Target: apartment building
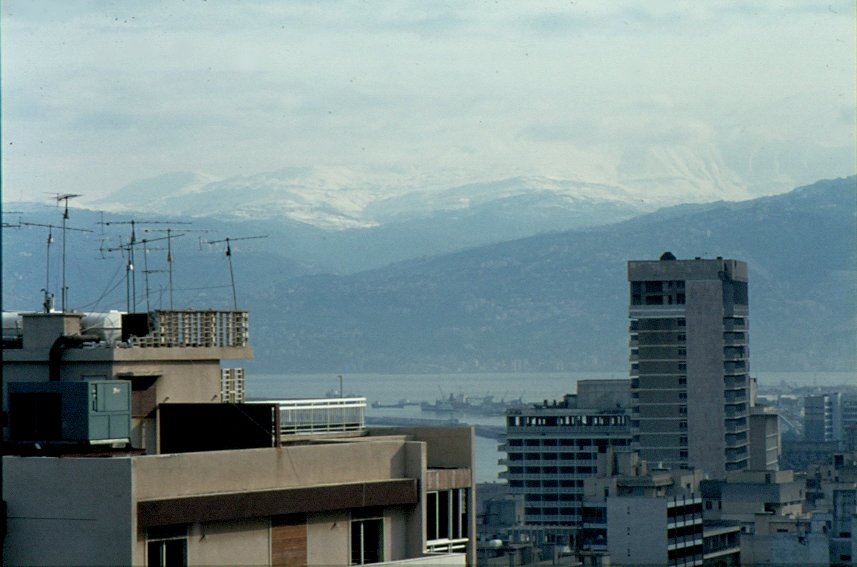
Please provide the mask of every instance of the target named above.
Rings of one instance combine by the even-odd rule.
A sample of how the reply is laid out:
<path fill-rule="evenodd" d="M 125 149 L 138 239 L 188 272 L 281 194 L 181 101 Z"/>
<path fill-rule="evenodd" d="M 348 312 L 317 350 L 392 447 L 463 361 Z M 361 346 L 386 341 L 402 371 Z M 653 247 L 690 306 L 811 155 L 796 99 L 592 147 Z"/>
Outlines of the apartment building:
<path fill-rule="evenodd" d="M 609 450 L 627 450 L 630 443 L 629 416 L 627 410 L 617 406 L 627 395 L 627 380 L 616 380 L 614 384 L 605 384 L 601 381 L 582 381 L 578 383 L 578 394 L 567 396 L 561 401 L 549 401 L 526 408 L 515 408 L 507 411 L 505 441 L 501 448 L 508 456 L 501 462 L 508 468 L 500 475 L 508 481 L 510 494 L 522 494 L 524 501 L 524 524 L 556 538 L 558 544 L 568 545 L 580 528 L 584 480 L 597 474 L 598 458 Z M 578 407 L 579 398 L 589 401 L 601 400 L 602 406 L 593 408 Z"/>
<path fill-rule="evenodd" d="M 655 261 L 632 261 L 628 262 L 632 414 L 631 423 L 634 448 L 640 451 L 642 459 L 668 467 L 701 469 L 716 477 L 723 477 L 727 471 L 744 469 L 749 465 L 750 393 L 747 265 L 742 261 L 721 259 L 678 260 L 668 251 Z"/>

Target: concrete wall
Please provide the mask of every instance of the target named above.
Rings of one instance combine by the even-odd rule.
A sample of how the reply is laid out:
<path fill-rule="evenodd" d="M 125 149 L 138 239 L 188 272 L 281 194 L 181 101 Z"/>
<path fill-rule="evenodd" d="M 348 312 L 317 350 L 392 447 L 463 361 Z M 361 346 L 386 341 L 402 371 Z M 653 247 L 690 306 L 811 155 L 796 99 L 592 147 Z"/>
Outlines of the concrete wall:
<path fill-rule="evenodd" d="M 607 502 L 608 549 L 612 563 L 623 565 L 667 565 L 667 521 L 666 500 L 628 497 L 608 497 Z"/>
<path fill-rule="evenodd" d="M 686 309 L 687 343 L 687 382 L 688 462 L 691 467 L 701 469 L 717 479 L 725 476 L 725 451 L 723 361 L 723 330 L 722 285 L 719 280 L 711 281 L 686 281 L 687 304 Z"/>
<path fill-rule="evenodd" d="M 307 520 L 307 557 L 308 565 L 350 565 L 350 514 L 346 511 L 310 515 Z"/>
<path fill-rule="evenodd" d="M 270 563 L 270 522 L 268 518 L 227 522 L 212 522 L 192 525 L 188 531 L 187 548 L 188 565 L 265 565 Z M 134 563 L 143 564 L 142 560 Z"/>
<path fill-rule="evenodd" d="M 157 455 L 134 458 L 135 498 L 139 500 L 191 496 L 203 494 L 298 487 L 324 484 L 405 478 L 406 443 L 398 439 L 387 440 L 381 438 L 371 441 L 342 442 L 333 444 L 194 453 Z"/>
<path fill-rule="evenodd" d="M 475 440 L 473 429 L 469 427 L 453 427 L 431 428 L 424 427 L 422 428 L 388 428 L 373 431 L 373 435 L 378 433 L 407 435 L 413 440 L 427 443 L 427 468 L 474 468 Z"/>
<path fill-rule="evenodd" d="M 827 537 L 819 534 L 812 534 L 805 536 L 800 542 L 795 535 L 789 534 L 761 535 L 753 535 L 741 534 L 741 565 L 800 565 L 804 566 L 821 565 L 829 565 L 829 546 Z"/>
<path fill-rule="evenodd" d="M 127 458 L 27 458 L 7 456 L 3 458 L 3 497 L 8 505 L 8 533 L 4 542 L 3 562 L 7 565 L 132 565 L 135 546 L 136 516 L 132 491 L 132 461 Z"/>
<path fill-rule="evenodd" d="M 756 470 L 766 469 L 771 470 L 778 470 L 780 447 L 779 416 L 774 412 L 768 413 L 758 409 L 752 411 L 750 418 L 750 459 L 749 468 Z"/>

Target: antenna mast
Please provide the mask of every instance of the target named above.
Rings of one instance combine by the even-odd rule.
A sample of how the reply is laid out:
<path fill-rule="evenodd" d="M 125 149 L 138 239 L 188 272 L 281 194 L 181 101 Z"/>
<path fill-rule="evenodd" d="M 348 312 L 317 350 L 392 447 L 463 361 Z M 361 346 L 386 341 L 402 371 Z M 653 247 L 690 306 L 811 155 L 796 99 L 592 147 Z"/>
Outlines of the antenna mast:
<path fill-rule="evenodd" d="M 56 197 L 57 204 L 64 201 L 64 208 L 62 224 L 62 277 L 61 300 L 61 311 L 65 313 L 67 302 L 67 293 L 68 289 L 66 283 L 66 223 L 69 217 L 68 208 L 68 199 L 75 198 L 81 196 L 80 194 L 57 194 Z"/>
<path fill-rule="evenodd" d="M 168 253 L 167 257 L 169 284 L 169 293 L 170 309 L 174 309 L 173 300 L 173 269 L 174 257 L 172 252 L 171 243 L 172 238 L 183 236 L 186 232 L 210 232 L 207 230 L 184 229 L 183 233 L 178 235 L 172 235 L 172 228 L 167 228 L 165 229 L 145 229 L 146 232 L 166 232 L 167 248 Z M 177 222 L 174 224 L 192 224 L 189 222 Z"/>
<path fill-rule="evenodd" d="M 223 242 L 226 242 L 226 249 L 225 254 L 228 260 L 231 284 L 233 300 L 233 308 L 237 311 L 237 298 L 232 260 L 232 254 L 230 242 L 240 240 L 258 239 L 267 238 L 269 235 L 261 235 L 256 236 L 233 238 L 228 237 L 222 240 L 210 241 L 207 243 L 212 244 Z"/>
<path fill-rule="evenodd" d="M 87 229 L 74 228 L 65 226 L 65 222 L 60 226 L 48 224 L 25 222 L 21 222 L 20 226 L 33 226 L 49 228 L 46 250 L 46 284 L 45 288 L 41 290 L 44 294 L 43 305 L 46 313 L 53 312 L 53 305 L 54 295 L 50 293 L 50 266 L 51 246 L 54 242 L 52 231 L 53 228 L 61 228 L 64 235 L 65 231 L 93 232 Z M 63 290 L 65 287 L 65 248 L 63 248 Z M 65 238 L 63 238 L 63 243 L 65 242 Z M 63 293 L 60 297 L 64 297 Z"/>
<path fill-rule="evenodd" d="M 131 228 L 130 241 L 125 245 L 121 245 L 117 248 L 107 250 L 112 251 L 120 249 L 129 251 L 129 258 L 126 267 L 126 292 L 128 308 L 128 312 L 131 313 L 132 306 L 136 311 L 136 275 L 134 267 L 134 248 L 138 243 L 136 238 L 135 227 L 138 224 L 192 224 L 187 222 L 147 221 L 136 221 L 133 219 L 129 221 L 110 221 L 100 223 L 107 226 L 115 224 L 130 224 Z M 169 230 L 168 228 L 168 236 L 163 238 L 144 240 L 140 242 L 151 242 L 157 240 L 170 239 Z M 171 250 L 168 254 L 168 262 L 171 262 Z"/>

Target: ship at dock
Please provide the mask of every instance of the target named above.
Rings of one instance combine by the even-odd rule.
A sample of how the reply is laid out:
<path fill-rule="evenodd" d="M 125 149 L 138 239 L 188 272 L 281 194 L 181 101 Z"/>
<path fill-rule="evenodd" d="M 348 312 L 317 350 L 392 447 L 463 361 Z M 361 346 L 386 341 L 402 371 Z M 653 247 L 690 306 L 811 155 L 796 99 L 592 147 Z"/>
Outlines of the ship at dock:
<path fill-rule="evenodd" d="M 509 400 L 504 399 L 496 400 L 493 395 L 471 396 L 463 394 L 449 394 L 438 399 L 434 402 L 423 401 L 420 405 L 421 411 L 448 414 L 462 414 L 492 416 L 503 416 L 508 409 L 525 407 L 527 405 L 520 397 Z"/>

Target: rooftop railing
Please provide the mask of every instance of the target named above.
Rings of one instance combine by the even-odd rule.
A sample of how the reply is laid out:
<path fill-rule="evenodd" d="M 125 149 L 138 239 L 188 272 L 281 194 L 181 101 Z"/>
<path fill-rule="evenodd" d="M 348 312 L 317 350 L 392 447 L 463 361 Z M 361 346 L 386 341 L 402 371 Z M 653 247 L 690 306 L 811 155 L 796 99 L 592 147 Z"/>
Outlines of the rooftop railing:
<path fill-rule="evenodd" d="M 360 397 L 352 398 L 331 398 L 282 400 L 251 402 L 256 403 L 274 404 L 278 407 L 279 417 L 279 429 L 281 435 L 311 434 L 339 432 L 360 431 L 365 428 L 365 420 L 366 398 Z"/>
<path fill-rule="evenodd" d="M 152 330 L 148 335 L 141 337 L 132 337 L 129 342 L 134 346 L 141 347 L 247 347 L 249 343 L 249 317 L 247 311 L 235 310 L 220 311 L 216 310 L 158 310 L 151 313 L 150 323 Z"/>

